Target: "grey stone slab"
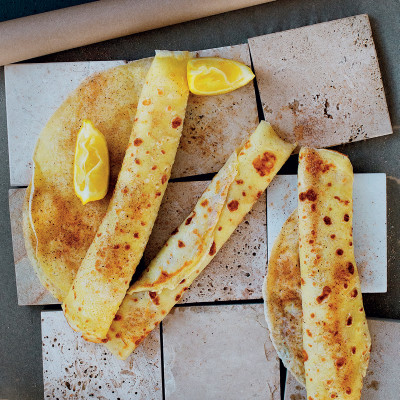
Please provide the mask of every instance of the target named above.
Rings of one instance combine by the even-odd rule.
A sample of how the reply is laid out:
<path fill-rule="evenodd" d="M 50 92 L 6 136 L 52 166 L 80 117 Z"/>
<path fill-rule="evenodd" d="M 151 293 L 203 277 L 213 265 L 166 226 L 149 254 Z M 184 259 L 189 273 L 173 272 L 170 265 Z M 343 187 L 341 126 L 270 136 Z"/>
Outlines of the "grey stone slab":
<path fill-rule="evenodd" d="M 163 323 L 163 337 L 165 392 L 166 400 L 239 399 L 259 399 L 280 400 L 280 377 L 279 362 L 267 331 L 262 304 L 254 305 L 230 305 L 175 308 L 166 318 Z"/>
<path fill-rule="evenodd" d="M 367 15 L 356 16 L 266 35 L 249 39 L 250 48 L 265 118 L 286 140 L 313 147 L 327 147 L 375 137 L 392 133 L 392 129 L 369 19 Z"/>
<path fill-rule="evenodd" d="M 162 400 L 162 394 L 160 332 L 158 327 L 151 333 L 127 360 L 123 361 L 118 359 L 113 355 L 101 344 L 90 343 L 83 340 L 79 333 L 72 331 L 65 319 L 62 311 L 42 312 L 43 371 L 44 393 L 44 399 L 80 399 L 84 400 L 92 398 L 102 400 L 132 399 L 149 400 Z"/>
<path fill-rule="evenodd" d="M 382 293 L 387 291 L 387 240 L 386 175 L 377 173 L 373 174 L 354 174 L 353 203 L 354 250 L 363 293 Z M 277 175 L 267 190 L 268 254 L 270 255 L 273 244 L 281 229 L 283 224 L 297 206 L 297 175 Z"/>
<path fill-rule="evenodd" d="M 398 358 L 400 342 L 400 321 L 388 321 L 368 319 L 368 323 L 370 331 L 372 344 L 371 358 L 363 386 L 361 400 L 380 400 L 385 399 L 389 400 L 398 398 L 399 394 L 400 371 L 399 369 Z M 306 400 L 306 392 L 304 386 L 303 388 L 288 371 L 287 375 L 284 400 Z"/>

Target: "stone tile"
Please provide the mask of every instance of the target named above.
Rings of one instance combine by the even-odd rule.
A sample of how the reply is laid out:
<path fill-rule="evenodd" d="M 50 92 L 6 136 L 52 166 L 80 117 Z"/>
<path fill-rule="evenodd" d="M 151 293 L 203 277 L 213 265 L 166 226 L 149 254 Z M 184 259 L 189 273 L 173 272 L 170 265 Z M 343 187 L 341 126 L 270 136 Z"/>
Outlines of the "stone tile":
<path fill-rule="evenodd" d="M 354 174 L 353 203 L 354 212 L 353 219 L 355 256 L 360 276 L 362 291 L 366 293 L 382 293 L 387 291 L 387 242 L 386 199 L 386 175 L 380 173 Z M 280 231 L 283 224 L 297 206 L 297 175 L 277 175 L 270 185 L 267 190 L 267 215 L 268 237 L 268 259 L 272 248 L 273 244 Z"/>
<path fill-rule="evenodd" d="M 11 189 L 9 192 L 9 202 L 11 226 L 13 248 L 15 269 L 18 301 L 19 305 L 57 304 L 58 302 L 51 294 L 48 290 L 43 287 L 34 271 L 26 252 L 22 224 L 22 208 L 25 195 L 25 189 Z"/>
<path fill-rule="evenodd" d="M 249 39 L 250 48 L 265 117 L 282 137 L 290 141 L 296 141 L 300 146 L 324 147 L 371 138 L 392 133 L 392 129 L 389 116 L 376 52 L 369 20 L 367 15 L 356 16 L 266 35 Z"/>
<path fill-rule="evenodd" d="M 71 62 L 36 64 L 18 64 L 5 66 L 6 104 L 10 161 L 10 181 L 12 186 L 27 186 L 31 178 L 32 166 L 32 156 L 37 138 L 50 117 L 68 95 L 73 90 L 87 77 L 93 73 L 122 64 L 125 61 L 93 61 L 89 62 Z M 232 152 L 258 125 L 258 115 L 254 87 L 252 83 L 231 93 L 218 96 L 200 96 L 190 95 L 181 143 L 172 172 L 172 177 L 178 177 L 217 172 Z M 200 56 L 218 56 L 243 62 L 250 65 L 250 58 L 248 44 L 203 50 L 196 53 Z"/>
<path fill-rule="evenodd" d="M 162 400 L 161 359 L 160 334 L 159 328 L 155 329 L 126 361 L 119 360 L 114 356 L 102 345 L 84 341 L 79 334 L 71 330 L 64 317 L 62 311 L 42 312 L 43 373 L 44 385 L 44 399 L 91 399 L 110 400 L 125 399 Z"/>
<path fill-rule="evenodd" d="M 266 218 L 266 198 L 264 194 L 254 206 L 252 210 L 246 217 L 210 264 L 196 280 L 180 301 L 186 303 L 257 299 L 261 298 L 262 285 L 267 257 Z M 188 216 L 202 193 L 208 185 L 210 181 L 197 181 L 195 182 L 175 182 L 168 185 L 158 217 L 144 254 L 145 265 L 149 263 L 169 237 L 171 232 Z M 22 207 L 25 189 L 10 190 L 10 206 L 18 298 L 19 305 L 55 304 L 59 302 L 41 285 L 33 269 L 26 253 L 22 229 Z"/>
<path fill-rule="evenodd" d="M 400 375 L 398 364 L 398 360 L 400 337 L 400 321 L 380 320 L 369 319 L 368 323 L 371 335 L 372 343 L 372 348 L 371 357 L 368 370 L 364 382 L 361 398 L 361 400 L 370 400 L 393 399 L 398 398 Z M 295 379 L 288 371 L 285 389 L 285 395 L 284 400 L 306 400 L 306 391 Z"/>
<path fill-rule="evenodd" d="M 166 400 L 227 399 L 263 399 L 276 400 L 280 399 L 280 375 L 279 362 L 269 337 L 264 316 L 262 303 L 254 305 L 236 305 L 183 307 L 175 308 L 171 314 L 167 316 L 163 323 L 164 372 Z"/>
<path fill-rule="evenodd" d="M 266 212 L 265 193 L 258 201 L 214 259 L 194 282 L 180 302 L 187 303 L 237 300 L 258 299 L 262 297 L 262 285 L 267 257 L 266 234 Z M 177 182 L 169 184 L 161 206 L 160 211 L 144 255 L 146 266 L 153 259 L 175 228 L 180 225 L 193 209 L 198 199 L 211 181 L 198 181 L 196 182 Z"/>

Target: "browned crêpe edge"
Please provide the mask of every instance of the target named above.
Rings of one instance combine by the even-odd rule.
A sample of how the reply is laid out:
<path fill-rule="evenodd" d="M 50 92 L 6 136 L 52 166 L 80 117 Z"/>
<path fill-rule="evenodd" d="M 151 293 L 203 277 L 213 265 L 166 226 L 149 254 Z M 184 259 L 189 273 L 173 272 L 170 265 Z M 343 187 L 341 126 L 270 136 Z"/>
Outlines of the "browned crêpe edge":
<path fill-rule="evenodd" d="M 362 300 L 360 281 L 355 263 L 352 233 L 352 198 L 353 174 L 352 165 L 346 156 L 335 151 L 304 148 L 300 152 L 298 178 L 299 252 L 300 258 L 303 316 L 303 342 L 307 396 L 307 400 L 332 399 L 360 399 L 363 379 L 366 373 L 369 359 L 371 342 Z"/>
<path fill-rule="evenodd" d="M 273 345 L 286 368 L 291 372 L 298 382 L 305 386 L 303 347 L 301 283 L 300 278 L 298 222 L 297 208 L 286 221 L 274 243 L 267 268 L 267 274 L 264 281 L 263 289 L 264 307 L 265 315 Z"/>
<path fill-rule="evenodd" d="M 61 302 L 67 294 L 82 260 L 93 239 L 107 208 L 122 162 L 131 132 L 139 97 L 151 60 L 145 59 L 123 65 L 92 75 L 80 84 L 66 99 L 51 117 L 39 136 L 33 156 L 34 166 L 33 176 L 26 195 L 23 208 L 23 229 L 28 257 L 41 282 Z M 110 186 L 108 195 L 104 199 L 83 205 L 74 192 L 73 177 L 73 168 L 76 138 L 84 119 L 89 119 L 106 137 L 110 158 Z"/>

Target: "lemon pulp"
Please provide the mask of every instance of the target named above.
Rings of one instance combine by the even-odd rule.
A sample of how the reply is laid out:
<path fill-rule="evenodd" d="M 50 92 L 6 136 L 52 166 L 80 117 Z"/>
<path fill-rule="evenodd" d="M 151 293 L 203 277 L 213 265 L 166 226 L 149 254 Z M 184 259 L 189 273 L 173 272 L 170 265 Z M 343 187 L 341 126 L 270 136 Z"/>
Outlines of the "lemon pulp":
<path fill-rule="evenodd" d="M 226 93 L 230 92 L 247 84 L 254 78 L 254 74 L 249 67 L 237 61 L 220 58 L 207 57 L 188 60 L 187 73 L 189 88 L 192 93 L 200 95 L 213 95 Z"/>
<path fill-rule="evenodd" d="M 91 121 L 85 119 L 78 134 L 75 150 L 74 169 L 74 187 L 76 195 L 79 197 L 83 204 L 104 198 L 108 191 L 109 177 L 109 157 L 107 143 L 105 137 L 99 130 L 95 128 Z"/>

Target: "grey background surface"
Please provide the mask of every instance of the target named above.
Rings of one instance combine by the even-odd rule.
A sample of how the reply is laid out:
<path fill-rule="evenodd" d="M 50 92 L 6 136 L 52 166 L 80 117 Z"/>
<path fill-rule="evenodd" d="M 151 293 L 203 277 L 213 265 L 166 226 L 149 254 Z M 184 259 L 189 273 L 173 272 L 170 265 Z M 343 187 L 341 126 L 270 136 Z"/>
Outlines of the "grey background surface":
<path fill-rule="evenodd" d="M 383 78 L 394 134 L 389 136 L 341 146 L 336 149 L 350 156 L 355 172 L 386 172 L 387 178 L 388 226 L 388 294 L 364 294 L 365 309 L 369 317 L 400 319 L 400 269 L 398 264 L 400 249 L 398 234 L 400 230 L 399 200 L 400 196 L 400 165 L 399 161 L 400 139 L 400 0 L 278 0 L 275 2 L 126 37 L 112 40 L 42 57 L 31 61 L 39 62 L 124 59 L 132 60 L 153 55 L 155 49 L 195 50 L 244 43 L 251 37 L 364 13 L 369 14 Z M 41 307 L 18 306 L 16 290 L 8 206 L 9 174 L 4 83 L 4 70 L 0 68 L 0 228 L 0 398 L 10 399 L 43 399 L 40 317 Z M 0 21 L 86 2 L 77 0 L 50 1 L 0 2 Z M 297 158 L 293 155 L 280 173 L 297 173 Z"/>

